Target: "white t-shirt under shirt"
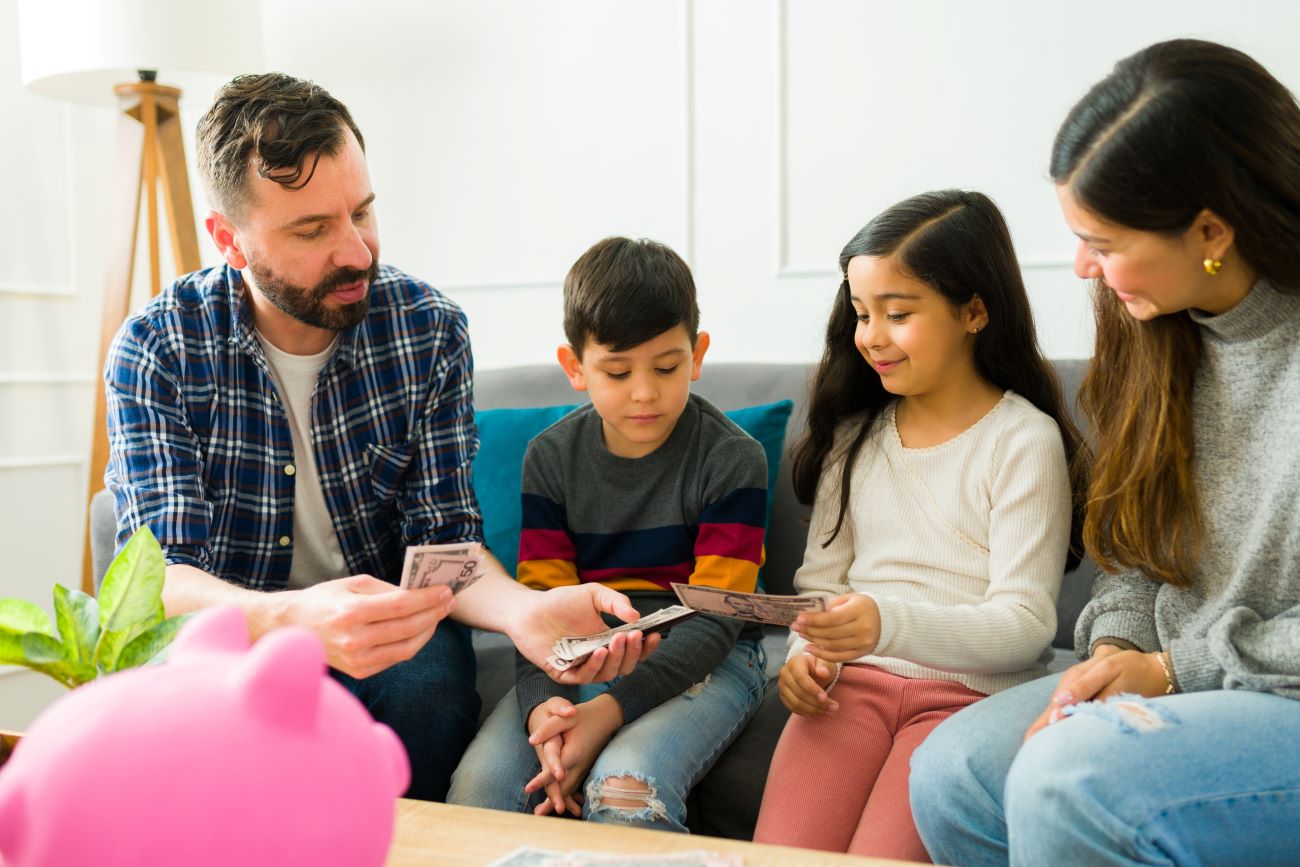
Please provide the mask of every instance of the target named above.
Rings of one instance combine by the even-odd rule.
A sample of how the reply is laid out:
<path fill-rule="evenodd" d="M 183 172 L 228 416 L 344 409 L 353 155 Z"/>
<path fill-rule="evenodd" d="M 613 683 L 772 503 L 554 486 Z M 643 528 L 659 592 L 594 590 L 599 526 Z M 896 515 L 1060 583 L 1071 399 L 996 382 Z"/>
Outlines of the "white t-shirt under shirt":
<path fill-rule="evenodd" d="M 295 457 L 293 471 L 295 488 L 293 530 L 293 559 L 288 585 L 289 589 L 300 589 L 327 580 L 347 576 L 349 572 L 320 484 L 312 438 L 312 400 L 320 372 L 333 354 L 337 339 L 320 353 L 308 356 L 294 355 L 282 351 L 258 332 L 257 336 L 266 356 L 272 377 L 289 421 Z"/>
<path fill-rule="evenodd" d="M 895 403 L 883 411 L 854 464 L 849 507 L 837 538 L 823 549 L 838 514 L 842 454 L 849 428 L 842 429 L 818 485 L 804 561 L 794 578 L 798 592 L 830 597 L 851 592 L 870 594 L 881 610 L 881 637 L 874 652 L 856 660 L 902 676 L 957 681 L 979 692 L 992 693 L 1045 674 L 1056 625 L 1055 608 L 1067 554 L 1071 517 L 1071 491 L 1064 447 L 1055 421 L 1010 390 L 983 418 L 954 438 L 933 447 L 915 449 L 902 446 L 895 422 Z M 801 653 L 807 643 L 792 633 L 790 655 Z"/>

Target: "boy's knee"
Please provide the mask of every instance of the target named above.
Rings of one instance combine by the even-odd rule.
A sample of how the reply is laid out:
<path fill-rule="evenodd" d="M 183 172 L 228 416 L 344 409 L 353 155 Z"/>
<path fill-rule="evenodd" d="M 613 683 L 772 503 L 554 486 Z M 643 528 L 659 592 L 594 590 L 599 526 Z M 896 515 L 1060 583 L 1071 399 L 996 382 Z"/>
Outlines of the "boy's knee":
<path fill-rule="evenodd" d="M 594 778 L 587 783 L 586 790 L 588 809 L 590 813 L 600 812 L 621 813 L 631 818 L 654 819 L 667 818 L 667 809 L 658 795 L 657 788 L 651 780 L 636 775 L 626 774 Z"/>

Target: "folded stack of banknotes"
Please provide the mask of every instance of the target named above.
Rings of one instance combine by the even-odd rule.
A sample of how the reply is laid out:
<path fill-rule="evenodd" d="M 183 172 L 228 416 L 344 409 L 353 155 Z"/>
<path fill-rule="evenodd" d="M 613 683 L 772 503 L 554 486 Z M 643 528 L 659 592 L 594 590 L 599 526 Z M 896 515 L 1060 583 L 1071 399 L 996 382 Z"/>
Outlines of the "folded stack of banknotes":
<path fill-rule="evenodd" d="M 644 635 L 664 631 L 702 612 L 762 623 L 787 626 L 803 611 L 825 611 L 825 601 L 822 597 L 789 596 L 731 591 L 707 586 L 672 583 L 672 588 L 682 604 L 667 607 L 631 623 L 621 625 L 594 635 L 560 638 L 553 645 L 553 653 L 546 661 L 559 672 L 582 663 L 597 649 L 608 645 L 615 635 L 639 629 Z"/>
<path fill-rule="evenodd" d="M 407 547 L 400 584 L 401 588 L 414 589 L 440 584 L 448 585 L 453 593 L 458 593 L 470 586 L 482 576 L 483 546 L 477 542 L 414 546 Z"/>

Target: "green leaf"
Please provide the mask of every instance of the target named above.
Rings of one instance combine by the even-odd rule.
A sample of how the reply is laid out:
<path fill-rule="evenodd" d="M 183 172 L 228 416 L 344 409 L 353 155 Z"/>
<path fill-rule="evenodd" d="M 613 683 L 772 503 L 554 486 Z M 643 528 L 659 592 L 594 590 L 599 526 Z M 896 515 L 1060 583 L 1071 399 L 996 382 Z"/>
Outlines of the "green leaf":
<path fill-rule="evenodd" d="M 70 657 L 68 648 L 57 640 L 43 633 L 29 632 L 22 636 L 23 664 L 37 671 L 47 674 L 67 686 L 75 686 L 94 679 L 98 672 L 91 666 Z"/>
<path fill-rule="evenodd" d="M 131 538 L 115 558 L 106 573 L 99 596 L 99 625 L 101 633 L 114 632 L 124 633 L 149 619 L 160 604 L 166 566 L 160 545 L 147 526 L 142 526 Z"/>
<path fill-rule="evenodd" d="M 94 665 L 101 672 L 108 673 L 119 669 L 118 657 L 126 646 L 130 644 L 134 639 L 165 620 L 165 613 L 162 601 L 158 599 L 153 610 L 145 619 L 128 628 L 120 630 L 101 630 L 94 654 Z"/>
<path fill-rule="evenodd" d="M 118 671 L 154 662 L 161 662 L 166 650 L 183 624 L 190 618 L 191 614 L 187 613 L 166 619 L 133 638 L 122 650 L 115 663 L 113 671 Z"/>
<path fill-rule="evenodd" d="M 11 598 L 0 599 L 0 631 L 19 635 L 29 632 L 37 632 L 45 634 L 53 638 L 57 637 L 54 626 L 46 612 L 38 606 L 23 599 Z"/>
<path fill-rule="evenodd" d="M 57 626 L 64 645 L 69 648 L 72 657 L 83 664 L 92 665 L 95 646 L 99 636 L 98 605 L 95 598 L 78 590 L 70 590 L 56 584 L 54 591 L 54 600 Z"/>
<path fill-rule="evenodd" d="M 52 638 L 56 637 L 55 627 L 43 609 L 28 601 L 14 598 L 0 599 L 0 664 L 26 664 L 22 648 L 22 637 L 28 633 L 38 633 L 47 635 Z"/>

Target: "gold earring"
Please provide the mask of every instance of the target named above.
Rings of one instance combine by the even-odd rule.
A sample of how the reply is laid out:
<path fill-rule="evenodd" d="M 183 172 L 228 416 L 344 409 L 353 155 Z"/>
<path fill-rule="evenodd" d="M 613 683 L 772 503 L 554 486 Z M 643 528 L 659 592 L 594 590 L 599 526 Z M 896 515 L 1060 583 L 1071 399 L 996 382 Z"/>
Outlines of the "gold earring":
<path fill-rule="evenodd" d="M 978 334 L 980 330 L 978 327 L 975 327 L 970 329 L 970 333 L 973 334 Z"/>
<path fill-rule="evenodd" d="M 1203 266 L 1205 273 L 1211 276 L 1217 275 L 1222 266 L 1222 261 L 1217 259 L 1207 258 L 1203 261 Z"/>

